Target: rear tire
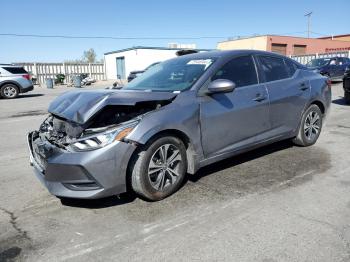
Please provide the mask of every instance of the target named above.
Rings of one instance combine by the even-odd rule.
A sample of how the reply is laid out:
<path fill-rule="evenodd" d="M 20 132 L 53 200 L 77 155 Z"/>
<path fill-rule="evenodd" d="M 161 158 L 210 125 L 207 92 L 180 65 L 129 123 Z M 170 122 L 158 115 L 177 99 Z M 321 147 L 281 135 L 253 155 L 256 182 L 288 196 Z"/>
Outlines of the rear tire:
<path fill-rule="evenodd" d="M 303 114 L 299 127 L 298 136 L 293 139 L 293 143 L 300 146 L 310 146 L 316 143 L 317 140 L 321 132 L 322 126 L 322 113 L 320 109 L 317 105 L 313 104 L 309 106 L 309 107 Z"/>
<path fill-rule="evenodd" d="M 13 84 L 4 84 L 6 85 L 2 86 L 0 92 L 2 97 L 6 99 L 12 99 L 17 97 L 19 93 L 19 90 L 17 86 Z"/>
<path fill-rule="evenodd" d="M 178 190 L 182 184 L 187 170 L 186 148 L 181 140 L 175 137 L 169 136 L 164 136 L 150 142 L 145 145 L 137 154 L 131 163 L 130 169 L 131 175 L 131 185 L 133 190 L 139 195 L 148 200 L 157 201 L 166 198 Z"/>
<path fill-rule="evenodd" d="M 346 104 L 350 105 L 350 92 L 344 92 L 344 96 Z"/>

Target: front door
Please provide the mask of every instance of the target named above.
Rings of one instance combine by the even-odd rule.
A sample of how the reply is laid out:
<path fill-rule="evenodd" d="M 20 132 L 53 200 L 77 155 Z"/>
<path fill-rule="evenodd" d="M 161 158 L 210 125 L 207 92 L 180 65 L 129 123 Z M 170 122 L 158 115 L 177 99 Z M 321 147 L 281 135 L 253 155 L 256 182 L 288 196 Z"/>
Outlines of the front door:
<path fill-rule="evenodd" d="M 117 74 L 117 79 L 124 79 L 122 80 L 126 79 L 125 68 L 125 57 L 118 57 L 116 58 Z"/>
<path fill-rule="evenodd" d="M 236 84 L 235 91 L 228 93 L 221 93 L 209 95 L 205 95 L 200 98 L 200 118 L 203 150 L 206 157 L 227 153 L 257 142 L 256 136 L 270 129 L 268 105 L 269 107 L 268 95 L 264 85 L 258 83 L 256 68 L 252 56 L 242 56 L 233 59 L 221 68 L 211 79 L 211 81 L 218 79 L 228 79 L 232 81 Z"/>

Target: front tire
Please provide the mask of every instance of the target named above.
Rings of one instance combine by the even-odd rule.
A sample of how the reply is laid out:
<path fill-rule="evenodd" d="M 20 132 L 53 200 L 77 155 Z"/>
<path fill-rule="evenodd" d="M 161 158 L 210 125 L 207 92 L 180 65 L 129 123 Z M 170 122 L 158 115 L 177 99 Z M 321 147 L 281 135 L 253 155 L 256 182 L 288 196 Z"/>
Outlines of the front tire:
<path fill-rule="evenodd" d="M 13 84 L 4 84 L 6 85 L 2 86 L 0 92 L 2 97 L 6 99 L 12 99 L 17 97 L 19 93 L 19 90 L 17 86 Z"/>
<path fill-rule="evenodd" d="M 178 190 L 182 184 L 187 170 L 186 148 L 181 140 L 175 137 L 169 136 L 164 136 L 150 142 L 145 145 L 137 154 L 131 164 L 130 170 L 131 174 L 131 185 L 133 190 L 138 194 L 148 200 L 157 201 L 166 198 Z"/>
<path fill-rule="evenodd" d="M 316 143 L 321 132 L 322 126 L 322 113 L 320 109 L 317 105 L 313 104 L 309 106 L 309 107 L 303 114 L 299 127 L 299 129 L 297 137 L 293 139 L 294 143 L 300 146 L 310 146 Z"/>
<path fill-rule="evenodd" d="M 350 92 L 346 92 L 345 90 L 344 95 L 344 96 L 346 104 L 350 105 Z"/>

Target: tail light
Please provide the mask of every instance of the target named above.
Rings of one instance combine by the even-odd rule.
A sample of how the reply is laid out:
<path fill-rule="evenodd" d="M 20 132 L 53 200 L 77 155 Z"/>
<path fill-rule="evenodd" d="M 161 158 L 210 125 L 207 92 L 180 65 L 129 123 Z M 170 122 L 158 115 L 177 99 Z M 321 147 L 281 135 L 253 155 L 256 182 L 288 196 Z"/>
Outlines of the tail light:
<path fill-rule="evenodd" d="M 28 80 L 30 80 L 30 75 L 28 74 L 24 74 L 26 75 L 22 75 L 22 77 Z"/>
<path fill-rule="evenodd" d="M 331 80 L 328 78 L 326 81 L 326 83 L 329 89 L 331 88 L 331 84 L 332 84 Z"/>

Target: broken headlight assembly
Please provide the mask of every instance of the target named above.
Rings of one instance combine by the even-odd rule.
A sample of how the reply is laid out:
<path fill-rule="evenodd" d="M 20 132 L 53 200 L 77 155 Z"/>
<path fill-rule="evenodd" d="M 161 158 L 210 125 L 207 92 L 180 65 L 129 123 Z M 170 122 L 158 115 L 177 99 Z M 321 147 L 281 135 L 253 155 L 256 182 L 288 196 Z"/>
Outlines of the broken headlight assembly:
<path fill-rule="evenodd" d="M 74 152 L 89 151 L 97 149 L 102 148 L 116 141 L 123 141 L 126 136 L 130 134 L 137 125 L 139 123 L 140 119 L 129 121 L 117 127 L 107 129 L 101 132 L 97 132 L 93 134 L 78 139 L 67 146 L 67 150 Z"/>

